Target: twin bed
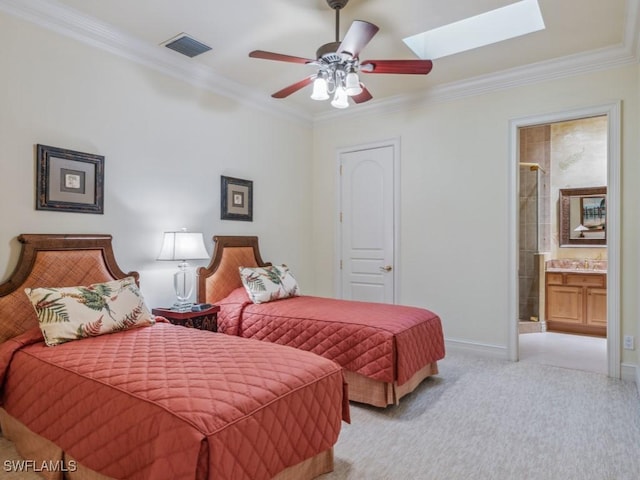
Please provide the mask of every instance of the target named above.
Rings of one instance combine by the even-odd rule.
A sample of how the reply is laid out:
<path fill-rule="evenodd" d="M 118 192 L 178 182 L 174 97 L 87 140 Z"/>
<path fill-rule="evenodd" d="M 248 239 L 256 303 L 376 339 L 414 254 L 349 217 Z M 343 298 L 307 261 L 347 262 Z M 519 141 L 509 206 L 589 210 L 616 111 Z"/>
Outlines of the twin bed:
<path fill-rule="evenodd" d="M 262 303 L 253 303 L 244 288 L 238 268 L 269 266 L 262 258 L 259 249 L 258 238 L 254 236 L 216 236 L 214 252 L 209 266 L 200 268 L 198 272 L 199 302 L 219 305 L 218 331 L 226 334 L 268 341 L 310 351 L 335 361 L 343 367 L 350 400 L 381 407 L 396 403 L 405 395 L 411 392 L 426 378 L 437 373 L 437 362 L 445 356 L 444 341 L 440 317 L 426 309 L 396 305 L 349 301 L 303 295 Z"/>
<path fill-rule="evenodd" d="M 158 321 L 153 324 L 67 342 L 52 347 L 45 344 L 33 309 L 24 288 L 88 286 L 127 277 L 138 278 L 135 272 L 125 274 L 115 263 L 109 235 L 21 235 L 22 250 L 16 270 L 0 289 L 0 424 L 3 435 L 14 442 L 20 454 L 50 478 L 105 479 L 310 479 L 333 469 L 333 451 L 343 420 L 349 420 L 342 369 L 332 361 L 298 349 L 180 327 Z"/>
<path fill-rule="evenodd" d="M 24 292 L 44 291 L 48 295 L 50 288 L 85 286 L 78 298 L 83 302 L 101 288 L 94 285 L 121 279 L 137 284 L 137 272 L 124 273 L 116 264 L 109 235 L 20 235 L 22 248 L 15 272 L 0 287 L 0 426 L 3 435 L 14 442 L 19 453 L 49 478 L 91 479 L 310 479 L 333 470 L 333 450 L 343 421 L 349 421 L 349 399 L 382 407 L 396 402 L 437 370 L 437 361 L 445 356 L 440 317 L 425 309 L 301 296 L 254 304 L 243 289 L 238 267 L 263 267 L 256 237 L 215 237 L 215 250 L 210 266 L 199 270 L 199 301 L 219 304 L 218 334 L 172 325 L 160 318 L 149 324 L 102 334 L 84 326 L 78 330 L 85 337 L 50 346 L 39 307 L 51 305 L 51 297 L 44 295 L 36 305 Z"/>

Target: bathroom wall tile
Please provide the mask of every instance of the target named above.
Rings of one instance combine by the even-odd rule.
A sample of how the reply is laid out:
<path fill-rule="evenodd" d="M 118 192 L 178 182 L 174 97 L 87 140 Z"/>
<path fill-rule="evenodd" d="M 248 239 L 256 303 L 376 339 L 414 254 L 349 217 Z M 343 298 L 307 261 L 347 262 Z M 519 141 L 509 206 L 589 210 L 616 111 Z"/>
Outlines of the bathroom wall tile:
<path fill-rule="evenodd" d="M 551 204 L 549 195 L 539 196 L 539 223 L 543 224 L 550 223 L 550 208 L 547 207 Z"/>
<path fill-rule="evenodd" d="M 539 224 L 539 251 L 549 251 L 551 247 L 551 226 L 550 222 L 545 224 Z"/>
<path fill-rule="evenodd" d="M 539 164 L 544 161 L 545 155 L 545 142 L 536 142 L 534 143 L 527 143 L 525 150 L 525 157 L 528 162 L 538 163 Z"/>
<path fill-rule="evenodd" d="M 526 224 L 526 228 L 524 249 L 533 252 L 537 251 L 538 247 L 538 225 L 535 223 Z"/>
<path fill-rule="evenodd" d="M 541 126 L 535 126 L 529 127 L 525 129 L 525 134 L 527 137 L 527 141 L 532 142 L 544 142 L 545 140 L 546 132 L 545 132 L 547 125 Z"/>

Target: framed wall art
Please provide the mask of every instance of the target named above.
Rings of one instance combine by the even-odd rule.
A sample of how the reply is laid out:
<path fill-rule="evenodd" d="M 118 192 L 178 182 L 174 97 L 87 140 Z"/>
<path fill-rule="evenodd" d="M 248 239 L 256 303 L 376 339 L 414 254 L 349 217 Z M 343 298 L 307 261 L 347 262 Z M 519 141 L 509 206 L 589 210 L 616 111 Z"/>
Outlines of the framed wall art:
<path fill-rule="evenodd" d="M 50 210 L 81 213 L 104 214 L 104 157 L 102 156 L 38 144 L 36 153 L 37 161 L 36 210 Z"/>
<path fill-rule="evenodd" d="M 231 220 L 252 221 L 253 217 L 253 182 L 249 180 L 245 180 L 226 176 L 221 176 L 221 219 Z"/>
<path fill-rule="evenodd" d="M 559 196 L 559 203 L 560 247 L 566 247 L 579 245 L 592 246 L 606 246 L 606 202 L 607 186 L 596 187 L 574 188 L 560 189 Z"/>

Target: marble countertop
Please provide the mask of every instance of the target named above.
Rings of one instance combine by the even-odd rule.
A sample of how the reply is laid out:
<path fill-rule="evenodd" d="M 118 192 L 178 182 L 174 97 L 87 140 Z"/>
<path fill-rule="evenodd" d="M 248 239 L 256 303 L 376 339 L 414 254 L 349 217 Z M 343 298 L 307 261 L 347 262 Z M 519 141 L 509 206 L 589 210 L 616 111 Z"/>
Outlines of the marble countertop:
<path fill-rule="evenodd" d="M 548 272 L 571 273 L 591 273 L 600 274 L 607 273 L 607 260 L 581 259 L 553 259 L 545 262 L 545 270 Z"/>
<path fill-rule="evenodd" d="M 557 273 L 572 273 L 591 274 L 606 274 L 608 270 L 604 269 L 592 268 L 591 269 L 577 268 L 548 268 L 544 271 L 552 273 L 556 272 Z"/>

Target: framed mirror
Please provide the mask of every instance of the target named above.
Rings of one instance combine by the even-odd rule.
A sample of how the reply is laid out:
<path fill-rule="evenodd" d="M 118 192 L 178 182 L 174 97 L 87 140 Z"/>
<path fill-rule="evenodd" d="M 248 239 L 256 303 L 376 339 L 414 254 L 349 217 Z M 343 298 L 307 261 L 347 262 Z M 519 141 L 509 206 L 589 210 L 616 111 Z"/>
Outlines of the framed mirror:
<path fill-rule="evenodd" d="M 599 245 L 606 246 L 606 186 L 598 187 L 560 189 L 559 201 L 560 247 L 569 247 L 582 245 L 595 246 Z"/>

